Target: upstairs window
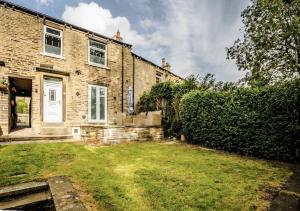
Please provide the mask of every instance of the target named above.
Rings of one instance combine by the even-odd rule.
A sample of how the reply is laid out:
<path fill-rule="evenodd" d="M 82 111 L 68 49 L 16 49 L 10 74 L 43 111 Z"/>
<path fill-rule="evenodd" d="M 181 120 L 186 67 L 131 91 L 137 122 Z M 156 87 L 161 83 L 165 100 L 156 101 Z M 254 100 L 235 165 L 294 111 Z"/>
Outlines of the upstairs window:
<path fill-rule="evenodd" d="M 162 73 L 158 72 L 156 72 L 156 83 L 158 83 L 162 82 Z"/>
<path fill-rule="evenodd" d="M 58 30 L 45 26 L 44 31 L 44 52 L 48 54 L 52 54 L 58 56 L 62 56 L 62 31 Z"/>
<path fill-rule="evenodd" d="M 98 42 L 94 40 L 89 40 L 89 53 L 88 51 L 89 59 L 89 63 L 101 66 L 106 66 L 106 45 L 100 42 Z"/>

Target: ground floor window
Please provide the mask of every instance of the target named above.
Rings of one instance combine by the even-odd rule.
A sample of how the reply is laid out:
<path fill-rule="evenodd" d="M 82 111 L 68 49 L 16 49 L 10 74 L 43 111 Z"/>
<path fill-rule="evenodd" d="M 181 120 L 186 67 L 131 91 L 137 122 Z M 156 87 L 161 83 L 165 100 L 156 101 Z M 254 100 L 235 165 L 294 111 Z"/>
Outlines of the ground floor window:
<path fill-rule="evenodd" d="M 107 87 L 100 86 L 94 85 L 89 85 L 88 88 L 88 99 L 89 107 L 88 111 L 89 115 L 89 121 L 94 122 L 106 122 L 107 120 Z"/>

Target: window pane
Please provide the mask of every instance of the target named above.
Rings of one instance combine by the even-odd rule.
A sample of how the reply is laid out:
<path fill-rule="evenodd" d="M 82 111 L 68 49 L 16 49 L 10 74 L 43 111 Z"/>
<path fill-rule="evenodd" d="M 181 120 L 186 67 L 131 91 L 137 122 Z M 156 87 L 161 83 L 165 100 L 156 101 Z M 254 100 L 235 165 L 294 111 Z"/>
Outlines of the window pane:
<path fill-rule="evenodd" d="M 92 120 L 96 120 L 97 119 L 96 116 L 96 87 L 91 87 L 91 106 L 90 104 L 91 110 L 91 118 Z"/>
<path fill-rule="evenodd" d="M 105 97 L 100 97 L 100 120 L 105 120 Z"/>
<path fill-rule="evenodd" d="M 105 52 L 101 51 L 91 48 L 90 49 L 90 62 L 91 62 L 99 64 L 105 65 Z"/>
<path fill-rule="evenodd" d="M 47 33 L 49 33 L 60 36 L 60 31 L 52 29 L 47 27 L 46 30 Z"/>
<path fill-rule="evenodd" d="M 61 39 L 47 34 L 45 36 L 45 51 L 48 53 L 59 55 L 61 55 Z"/>
<path fill-rule="evenodd" d="M 56 101 L 56 90 L 49 89 L 49 101 L 51 102 L 52 101 Z"/>
<path fill-rule="evenodd" d="M 95 47 L 99 49 L 106 50 L 106 48 L 105 44 L 103 44 L 99 42 L 93 41 L 95 40 L 90 40 L 89 43 L 90 41 L 90 46 Z"/>

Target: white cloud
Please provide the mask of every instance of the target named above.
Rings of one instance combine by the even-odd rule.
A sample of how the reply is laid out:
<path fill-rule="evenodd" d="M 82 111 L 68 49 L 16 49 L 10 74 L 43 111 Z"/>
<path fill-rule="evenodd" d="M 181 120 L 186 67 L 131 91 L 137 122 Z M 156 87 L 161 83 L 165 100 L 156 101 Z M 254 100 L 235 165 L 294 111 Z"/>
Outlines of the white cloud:
<path fill-rule="evenodd" d="M 142 28 L 147 30 L 151 28 L 152 26 L 153 28 L 153 22 L 149 19 L 145 19 L 141 21 L 140 20 L 140 24 Z"/>
<path fill-rule="evenodd" d="M 66 6 L 62 16 L 63 20 L 71 23 L 102 34 L 111 37 L 116 33 L 119 28 L 121 35 L 124 39 L 124 41 L 142 47 L 143 45 L 145 48 L 147 43 L 144 37 L 134 30 L 131 27 L 129 20 L 125 17 L 113 17 L 110 10 L 106 9 L 102 7 L 98 4 L 94 2 L 88 3 L 84 3 L 80 2 L 77 6 Z"/>
<path fill-rule="evenodd" d="M 241 2 L 238 0 L 226 1 L 210 0 L 191 0 L 187 1 L 179 0 L 156 0 L 156 7 L 151 0 L 133 0 L 128 3 L 133 4 L 131 7 L 150 15 L 153 9 L 153 16 L 146 17 L 139 22 L 139 26 L 146 31 L 142 34 L 133 29 L 129 21 L 126 17 L 113 17 L 109 10 L 94 2 L 88 3 L 80 3 L 76 6 L 66 6 L 62 16 L 63 20 L 99 33 L 112 37 L 118 29 L 120 30 L 125 42 L 133 44 L 136 52 L 156 63 L 160 63 L 161 58 L 166 57 L 167 61 L 173 66 L 172 70 L 176 73 L 184 77 L 190 74 L 198 74 L 203 75 L 209 72 L 215 74 L 218 80 L 235 81 L 241 77 L 244 73 L 239 72 L 234 62 L 226 60 L 226 56 L 225 47 L 231 46 L 235 39 L 240 35 L 238 30 L 241 25 L 241 20 L 238 13 L 246 6 L 249 0 Z M 157 12 L 162 12 L 161 17 L 157 17 Z M 236 14 L 232 16 L 233 11 Z"/>
<path fill-rule="evenodd" d="M 241 26 L 241 19 L 235 17 L 227 22 L 223 19 L 231 15 L 228 11 L 224 11 L 226 2 L 224 1 L 198 0 L 180 1 L 182 0 L 160 0 L 166 11 L 163 25 L 159 22 L 151 22 L 153 33 L 147 35 L 151 45 L 150 57 L 158 63 L 160 58 L 166 56 L 173 67 L 173 71 L 183 76 L 187 76 L 190 74 L 199 74 L 214 73 L 218 80 L 234 81 L 242 77 L 244 73 L 238 71 L 234 61 L 226 60 L 226 56 L 225 47 L 231 46 L 235 39 L 240 35 L 238 30 Z M 140 25 L 147 25 L 148 19 L 145 23 L 144 19 Z M 244 4 L 246 7 L 247 2 L 245 0 Z M 241 8 L 245 7 L 243 4 Z M 235 11 L 239 13 L 242 11 Z"/>
<path fill-rule="evenodd" d="M 49 6 L 50 2 L 51 4 L 53 0 L 36 0 L 37 4 L 47 6 Z"/>

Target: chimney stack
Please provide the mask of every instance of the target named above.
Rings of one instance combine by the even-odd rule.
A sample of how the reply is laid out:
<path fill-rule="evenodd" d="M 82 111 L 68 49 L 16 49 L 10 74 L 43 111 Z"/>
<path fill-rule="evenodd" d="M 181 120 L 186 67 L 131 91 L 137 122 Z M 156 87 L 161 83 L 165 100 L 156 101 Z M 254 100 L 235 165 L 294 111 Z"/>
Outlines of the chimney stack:
<path fill-rule="evenodd" d="M 165 58 L 162 58 L 162 63 L 161 67 L 169 71 L 171 71 L 171 66 L 168 62 L 167 63 Z"/>
<path fill-rule="evenodd" d="M 121 42 L 123 41 L 123 37 L 122 39 L 119 29 L 117 30 L 119 31 L 117 31 L 115 36 L 112 38 L 114 39 Z"/>
<path fill-rule="evenodd" d="M 162 68 L 164 68 L 166 64 L 165 58 L 162 58 Z"/>

